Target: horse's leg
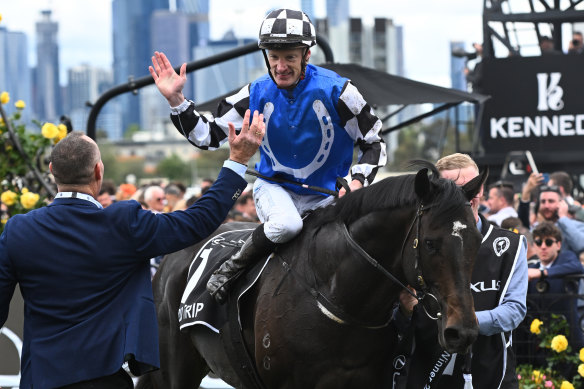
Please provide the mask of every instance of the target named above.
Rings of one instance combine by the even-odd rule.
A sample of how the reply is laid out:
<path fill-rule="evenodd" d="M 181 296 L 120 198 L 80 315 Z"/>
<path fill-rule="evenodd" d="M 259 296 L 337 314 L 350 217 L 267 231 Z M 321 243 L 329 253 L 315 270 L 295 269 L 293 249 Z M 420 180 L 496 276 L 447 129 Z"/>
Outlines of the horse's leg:
<path fill-rule="evenodd" d="M 189 334 L 180 331 L 178 319 L 178 309 L 186 281 L 186 275 L 181 272 L 173 272 L 172 266 L 162 266 L 159 271 L 166 274 L 157 274 L 154 283 L 154 299 L 156 303 L 159 329 L 159 349 L 161 369 L 151 374 L 155 389 L 189 389 L 198 388 L 202 380 L 209 370 L 207 365 L 198 352 L 191 341 Z"/>

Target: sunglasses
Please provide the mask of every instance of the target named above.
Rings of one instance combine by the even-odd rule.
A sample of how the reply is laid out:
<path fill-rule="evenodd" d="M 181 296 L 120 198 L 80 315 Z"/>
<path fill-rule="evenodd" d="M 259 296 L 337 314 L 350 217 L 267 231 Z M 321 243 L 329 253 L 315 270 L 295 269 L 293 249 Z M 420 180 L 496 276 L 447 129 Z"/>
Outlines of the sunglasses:
<path fill-rule="evenodd" d="M 561 195 L 561 193 L 559 187 L 554 185 L 554 186 L 543 185 L 539 187 L 539 191 L 540 193 L 545 192 L 553 192 L 557 193 Z"/>
<path fill-rule="evenodd" d="M 535 239 L 534 241 L 535 245 L 539 247 L 540 247 L 544 242 L 547 247 L 551 247 L 553 244 L 557 242 L 558 241 L 550 238 L 548 238 L 542 241 L 541 239 Z"/>

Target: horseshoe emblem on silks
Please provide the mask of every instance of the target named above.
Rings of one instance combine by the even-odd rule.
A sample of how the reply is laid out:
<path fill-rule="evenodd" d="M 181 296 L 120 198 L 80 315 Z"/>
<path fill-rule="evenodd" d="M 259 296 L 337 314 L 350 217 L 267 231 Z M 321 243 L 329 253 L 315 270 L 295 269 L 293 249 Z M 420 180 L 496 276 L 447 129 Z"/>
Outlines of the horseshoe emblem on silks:
<path fill-rule="evenodd" d="M 297 169 L 282 165 L 277 159 L 273 153 L 270 147 L 268 135 L 268 130 L 265 134 L 261 146 L 271 161 L 273 170 L 286 173 L 292 175 L 296 178 L 305 179 L 321 167 L 326 161 L 330 152 L 332 143 L 334 139 L 334 128 L 329 114 L 325 106 L 320 100 L 315 100 L 312 105 L 313 109 L 317 116 L 321 127 L 322 139 L 320 147 L 314 158 L 306 166 Z M 266 128 L 268 128 L 270 117 L 274 110 L 274 105 L 269 102 L 265 104 L 263 112 L 265 120 Z M 326 125 L 323 118 L 327 119 Z"/>

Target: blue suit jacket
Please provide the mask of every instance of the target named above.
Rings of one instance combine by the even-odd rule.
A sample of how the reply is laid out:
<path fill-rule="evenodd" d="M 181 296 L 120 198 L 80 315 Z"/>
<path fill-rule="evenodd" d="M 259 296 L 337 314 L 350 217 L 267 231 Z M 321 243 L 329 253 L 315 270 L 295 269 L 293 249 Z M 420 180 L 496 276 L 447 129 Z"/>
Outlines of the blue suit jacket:
<path fill-rule="evenodd" d="M 529 297 L 536 303 L 538 308 L 544 312 L 550 312 L 565 315 L 570 324 L 571 333 L 570 340 L 573 349 L 578 349 L 584 346 L 583 334 L 580 329 L 576 296 L 569 296 L 566 293 L 564 276 L 584 274 L 584 268 L 574 252 L 567 250 L 561 250 L 550 268 L 547 269 L 548 275 L 546 279 L 549 285 L 549 290 L 545 293 L 541 294 L 536 291 L 536 284 L 540 279 L 533 280 L 529 282 L 528 291 Z M 529 268 L 540 268 L 540 263 L 529 264 Z"/>
<path fill-rule="evenodd" d="M 187 210 L 164 214 L 157 214 L 143 210 L 137 201 L 121 201 L 103 210 L 86 200 L 69 198 L 57 199 L 49 206 L 10 218 L 0 239 L 0 328 L 7 319 L 9 305 L 16 283 L 20 285 L 25 304 L 24 336 L 21 387 L 39 389 L 52 388 L 112 374 L 119 370 L 125 360 L 129 360 L 134 373 L 141 374 L 159 366 L 157 323 L 150 278 L 149 259 L 162 254 L 174 252 L 194 244 L 209 235 L 224 221 L 229 210 L 246 185 L 246 181 L 230 169 L 223 168 L 215 184 L 203 197 Z"/>

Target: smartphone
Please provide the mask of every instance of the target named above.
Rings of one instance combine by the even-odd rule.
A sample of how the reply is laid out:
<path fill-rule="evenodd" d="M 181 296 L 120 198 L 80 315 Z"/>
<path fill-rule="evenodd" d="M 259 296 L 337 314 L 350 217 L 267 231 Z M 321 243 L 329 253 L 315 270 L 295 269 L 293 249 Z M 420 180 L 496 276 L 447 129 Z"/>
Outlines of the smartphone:
<path fill-rule="evenodd" d="M 531 166 L 532 172 L 538 174 L 539 172 L 536 166 L 535 162 L 531 153 L 529 150 L 524 151 L 524 152 L 530 166 Z M 549 178 L 549 173 L 548 175 L 548 180 Z"/>
<path fill-rule="evenodd" d="M 550 174 L 548 173 L 542 173 L 543 179 L 543 183 L 546 184 L 547 184 L 550 178 Z"/>

